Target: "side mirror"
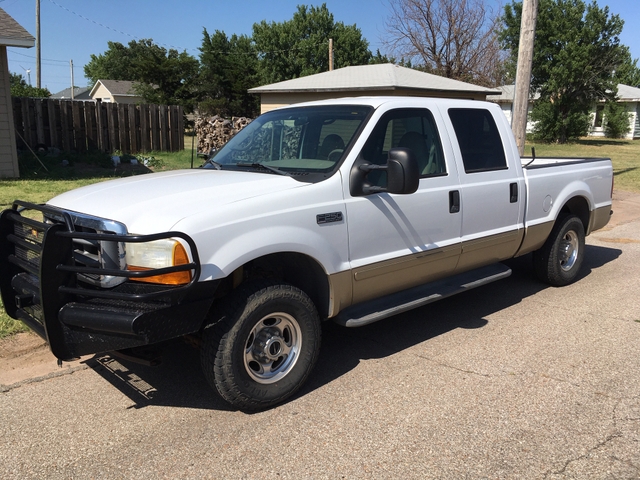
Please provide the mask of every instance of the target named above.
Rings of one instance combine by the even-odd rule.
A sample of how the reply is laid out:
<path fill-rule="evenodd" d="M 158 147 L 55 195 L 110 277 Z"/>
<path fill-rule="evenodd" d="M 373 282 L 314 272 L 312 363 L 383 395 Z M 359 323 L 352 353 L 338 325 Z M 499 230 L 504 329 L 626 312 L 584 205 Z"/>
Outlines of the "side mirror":
<path fill-rule="evenodd" d="M 388 156 L 387 163 L 383 165 L 370 164 L 363 160 L 356 161 L 351 171 L 350 184 L 350 191 L 353 196 L 361 196 L 374 193 L 412 194 L 417 190 L 419 183 L 419 169 L 417 160 L 414 152 L 410 149 L 397 147 L 390 150 Z M 384 170 L 387 174 L 387 187 L 372 185 L 367 181 L 367 174 L 375 170 Z"/>

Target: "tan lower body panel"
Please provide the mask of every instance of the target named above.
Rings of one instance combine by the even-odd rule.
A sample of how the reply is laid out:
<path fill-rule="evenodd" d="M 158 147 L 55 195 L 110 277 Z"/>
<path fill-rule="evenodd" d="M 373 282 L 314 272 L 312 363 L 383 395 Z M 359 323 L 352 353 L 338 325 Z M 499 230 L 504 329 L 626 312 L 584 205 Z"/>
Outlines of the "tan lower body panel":
<path fill-rule="evenodd" d="M 513 257 L 519 246 L 521 245 L 524 232 L 522 228 L 508 232 L 472 240 L 468 241 L 462 243 L 462 253 L 456 269 L 459 272 L 466 271 L 478 267 L 501 261 Z"/>
<path fill-rule="evenodd" d="M 353 296 L 352 303 L 354 304 L 399 291 L 442 278 L 452 273 L 458 261 L 460 253 L 460 245 L 456 244 L 451 246 L 443 247 L 365 266 L 353 270 Z"/>
<path fill-rule="evenodd" d="M 606 205 L 608 206 L 598 208 L 594 210 L 591 214 L 590 219 L 590 223 L 587 232 L 587 236 L 592 232 L 602 228 L 607 225 L 610 219 L 611 215 L 611 205 Z"/>
<path fill-rule="evenodd" d="M 515 256 L 520 256 L 531 252 L 537 250 L 542 247 L 542 246 L 548 237 L 553 227 L 555 222 L 551 221 L 536 225 L 525 228 L 525 237 L 522 245 Z"/>

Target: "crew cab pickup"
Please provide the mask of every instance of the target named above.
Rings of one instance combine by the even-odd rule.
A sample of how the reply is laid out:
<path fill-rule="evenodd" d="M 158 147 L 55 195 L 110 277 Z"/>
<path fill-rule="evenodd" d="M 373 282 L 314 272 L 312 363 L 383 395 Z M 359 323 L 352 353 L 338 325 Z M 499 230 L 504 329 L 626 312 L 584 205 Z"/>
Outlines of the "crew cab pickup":
<path fill-rule="evenodd" d="M 329 319 L 347 327 L 361 326 L 506 277 L 512 272 L 501 261 L 533 252 L 534 271 L 540 279 L 556 287 L 575 281 L 585 254 L 585 236 L 607 224 L 611 214 L 613 175 L 609 159 L 520 158 L 507 119 L 496 105 L 477 101 L 399 97 L 359 97 L 307 103 L 274 110 L 260 116 L 228 142 L 203 168 L 142 175 L 100 183 L 64 193 L 41 206 L 17 200 L 0 218 L 0 289 L 7 314 L 25 323 L 47 340 L 54 355 L 62 360 L 100 352 L 125 351 L 134 356 L 136 348 L 191 334 L 199 340 L 204 375 L 221 396 L 237 408 L 248 410 L 269 408 L 290 396 L 306 381 L 319 354 L 322 321 Z"/>

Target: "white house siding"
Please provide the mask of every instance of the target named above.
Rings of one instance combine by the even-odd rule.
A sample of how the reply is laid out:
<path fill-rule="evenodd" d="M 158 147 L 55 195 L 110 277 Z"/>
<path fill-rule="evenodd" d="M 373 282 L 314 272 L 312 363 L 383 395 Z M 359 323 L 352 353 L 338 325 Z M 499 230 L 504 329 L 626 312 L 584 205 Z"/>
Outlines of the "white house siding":
<path fill-rule="evenodd" d="M 7 51 L 5 46 L 0 46 L 0 178 L 15 177 L 19 177 L 16 143 L 14 134 L 13 115 L 10 90 L 10 79 L 8 69 Z"/>

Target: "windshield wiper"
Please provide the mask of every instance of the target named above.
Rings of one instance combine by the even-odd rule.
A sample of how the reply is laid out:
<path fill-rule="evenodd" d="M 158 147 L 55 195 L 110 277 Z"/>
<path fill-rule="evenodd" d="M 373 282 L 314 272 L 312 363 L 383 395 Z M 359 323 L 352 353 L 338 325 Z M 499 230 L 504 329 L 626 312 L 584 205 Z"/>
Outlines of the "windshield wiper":
<path fill-rule="evenodd" d="M 221 170 L 222 168 L 221 164 L 217 162 L 211 158 L 210 158 L 206 160 L 203 166 L 209 164 L 210 164 L 217 170 Z"/>
<path fill-rule="evenodd" d="M 287 176 L 291 176 L 289 173 L 272 166 L 261 163 L 256 162 L 252 163 L 246 162 L 240 162 L 235 164 L 240 167 L 248 167 L 258 169 L 265 169 L 277 174 Z"/>

